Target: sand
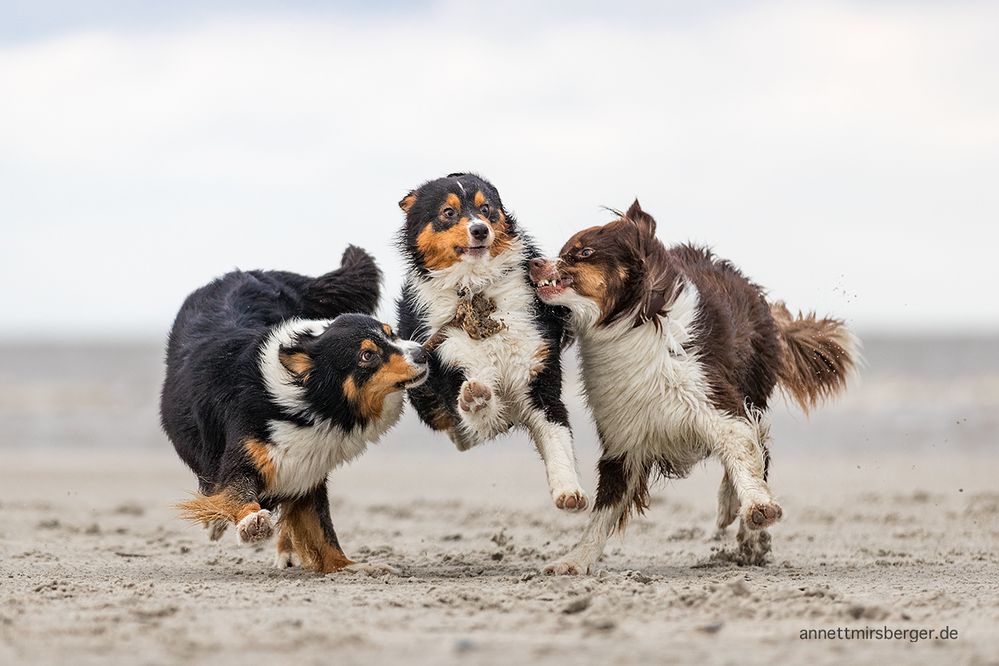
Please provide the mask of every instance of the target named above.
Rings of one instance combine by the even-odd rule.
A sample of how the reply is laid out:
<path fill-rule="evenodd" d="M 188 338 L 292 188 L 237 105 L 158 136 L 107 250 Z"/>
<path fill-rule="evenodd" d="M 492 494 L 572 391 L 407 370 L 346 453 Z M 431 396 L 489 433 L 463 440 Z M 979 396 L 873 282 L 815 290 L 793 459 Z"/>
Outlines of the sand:
<path fill-rule="evenodd" d="M 586 519 L 551 507 L 541 463 L 521 434 L 463 453 L 419 424 L 411 412 L 383 442 L 331 478 L 334 520 L 347 555 L 397 565 L 402 576 L 323 575 L 271 569 L 271 546 L 240 547 L 230 532 L 221 543 L 210 543 L 203 530 L 182 523 L 170 507 L 194 488 L 193 475 L 179 462 L 157 424 L 157 394 L 162 375 L 161 345 L 112 343 L 82 346 L 0 346 L 0 651 L 0 664 L 336 663 L 341 664 L 601 664 L 698 663 L 842 664 L 847 663 L 999 664 L 999 339 L 995 338 L 880 339 L 864 335 L 869 366 L 844 398 L 806 419 L 777 402 L 773 411 L 772 484 L 786 512 L 773 534 L 774 562 L 766 567 L 738 567 L 724 556 L 734 540 L 710 540 L 720 468 L 709 462 L 688 479 L 657 486 L 650 512 L 632 523 L 623 539 L 614 538 L 593 576 L 551 579 L 536 572 L 573 545 Z M 566 389 L 585 488 L 593 494 L 597 446 L 568 358 Z M 957 639 L 889 640 L 801 640 L 802 629 L 884 628 L 958 631 Z"/>
<path fill-rule="evenodd" d="M 996 458 L 921 461 L 903 457 L 775 462 L 774 482 L 785 508 L 785 519 L 774 531 L 774 563 L 766 567 L 738 567 L 725 560 L 732 542 L 709 539 L 719 467 L 711 462 L 686 479 L 658 487 L 650 513 L 632 523 L 623 539 L 613 539 L 595 574 L 587 577 L 544 577 L 537 570 L 571 545 L 586 519 L 550 507 L 540 466 L 528 451 L 503 450 L 512 440 L 468 453 L 425 457 L 387 448 L 371 453 L 333 476 L 334 520 L 349 556 L 395 564 L 403 573 L 395 578 L 271 569 L 272 545 L 238 546 L 231 534 L 212 544 L 201 529 L 179 522 L 169 506 L 193 486 L 191 476 L 174 457 L 163 454 L 41 457 L 6 453 L 0 471 L 0 663 L 247 663 L 440 664 L 717 663 L 999 663 L 999 495 Z M 956 640 L 801 640 L 803 628 L 884 627 L 895 629 L 956 629 Z"/>

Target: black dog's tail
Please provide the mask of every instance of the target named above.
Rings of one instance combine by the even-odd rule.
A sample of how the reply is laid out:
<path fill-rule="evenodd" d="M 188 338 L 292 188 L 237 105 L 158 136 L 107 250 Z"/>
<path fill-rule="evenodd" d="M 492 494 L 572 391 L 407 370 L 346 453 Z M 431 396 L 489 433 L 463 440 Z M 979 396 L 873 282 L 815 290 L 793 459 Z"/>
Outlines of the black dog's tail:
<path fill-rule="evenodd" d="M 349 245 L 342 256 L 340 268 L 314 279 L 308 283 L 305 290 L 304 299 L 311 316 L 318 318 L 333 318 L 343 313 L 354 312 L 372 315 L 378 306 L 380 295 L 380 286 L 382 275 L 373 257 L 361 247 Z"/>

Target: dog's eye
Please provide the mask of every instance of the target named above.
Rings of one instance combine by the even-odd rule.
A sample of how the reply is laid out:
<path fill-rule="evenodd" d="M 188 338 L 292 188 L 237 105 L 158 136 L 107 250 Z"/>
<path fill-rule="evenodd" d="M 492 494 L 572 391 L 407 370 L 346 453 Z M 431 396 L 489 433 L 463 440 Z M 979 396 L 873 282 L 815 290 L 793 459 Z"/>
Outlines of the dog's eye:
<path fill-rule="evenodd" d="M 359 357 L 360 361 L 364 364 L 368 364 L 373 363 L 377 356 L 373 351 L 369 350 L 363 350 Z"/>
<path fill-rule="evenodd" d="M 585 248 L 576 254 L 580 258 L 585 258 L 589 257 L 594 254 L 594 250 L 591 248 Z"/>
<path fill-rule="evenodd" d="M 455 211 L 452 207 L 447 207 L 442 210 L 442 216 L 448 219 L 452 219 L 455 215 Z"/>
<path fill-rule="evenodd" d="M 482 215 L 488 218 L 490 215 L 491 209 L 489 205 L 487 204 L 483 204 L 485 205 L 481 206 L 480 211 Z"/>

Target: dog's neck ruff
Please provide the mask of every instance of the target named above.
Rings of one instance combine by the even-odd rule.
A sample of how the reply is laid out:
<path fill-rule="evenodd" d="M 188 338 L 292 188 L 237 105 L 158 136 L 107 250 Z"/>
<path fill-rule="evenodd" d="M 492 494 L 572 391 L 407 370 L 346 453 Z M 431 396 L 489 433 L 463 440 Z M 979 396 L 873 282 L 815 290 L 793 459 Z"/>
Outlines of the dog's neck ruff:
<path fill-rule="evenodd" d="M 287 416 L 314 422 L 318 419 L 310 410 L 305 394 L 305 390 L 288 369 L 281 364 L 279 356 L 281 347 L 293 344 L 302 334 L 318 336 L 332 323 L 332 319 L 312 320 L 293 318 L 273 328 L 260 349 L 258 357 L 259 367 L 269 396 Z"/>
<path fill-rule="evenodd" d="M 452 266 L 413 277 L 439 293 L 450 292 L 457 295 L 454 317 L 442 324 L 423 346 L 430 352 L 446 339 L 449 333 L 457 328 L 464 329 L 473 340 L 486 339 L 506 329 L 506 324 L 502 320 L 498 321 L 491 316 L 498 309 L 495 300 L 487 295 L 490 288 L 504 280 L 510 279 L 517 270 L 523 271 L 525 249 L 523 241 L 516 237 L 507 250 L 485 262 L 460 262 Z"/>

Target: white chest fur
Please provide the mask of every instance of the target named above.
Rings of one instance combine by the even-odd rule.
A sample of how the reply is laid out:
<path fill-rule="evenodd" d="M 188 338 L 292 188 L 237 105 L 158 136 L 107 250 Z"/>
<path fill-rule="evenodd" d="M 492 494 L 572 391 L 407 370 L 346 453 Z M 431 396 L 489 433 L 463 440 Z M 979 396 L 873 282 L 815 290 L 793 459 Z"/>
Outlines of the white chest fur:
<path fill-rule="evenodd" d="M 463 271 L 461 263 L 448 272 L 440 271 L 429 278 L 414 278 L 413 283 L 418 308 L 431 330 L 435 331 L 453 318 L 458 302 L 458 287 L 465 286 L 494 301 L 497 309 L 492 317 L 506 326 L 503 330 L 487 338 L 474 340 L 462 329 L 451 329 L 447 338 L 438 348 L 439 357 L 446 364 L 464 371 L 466 377 L 488 384 L 497 392 L 507 414 L 514 416 L 526 394 L 531 378 L 531 369 L 537 365 L 539 352 L 544 348 L 544 342 L 534 318 L 535 308 L 534 292 L 527 283 L 522 266 L 522 253 L 510 251 L 506 260 L 495 259 L 500 265 L 492 267 L 494 274 L 501 271 L 502 277 L 484 281 L 478 273 Z"/>
<path fill-rule="evenodd" d="M 626 456 L 636 462 L 665 457 L 680 471 L 706 456 L 703 419 L 712 417 L 713 410 L 708 399 L 708 386 L 696 353 L 691 344 L 694 337 L 699 298 L 696 288 L 689 283 L 678 296 L 659 330 L 651 322 L 633 328 L 630 321 L 623 321 L 606 328 L 590 328 L 578 338 L 582 377 L 589 406 L 602 434 L 605 453 L 611 457 Z"/>
<path fill-rule="evenodd" d="M 396 423 L 401 415 L 403 406 L 403 392 L 397 392 L 386 397 L 380 420 L 346 433 L 324 419 L 311 426 L 304 427 L 285 421 L 270 421 L 272 447 L 270 456 L 275 468 L 275 476 L 269 492 L 276 495 L 291 496 L 300 495 L 314 488 L 325 480 L 331 470 L 354 459 L 366 450 L 368 444 L 376 441 Z"/>

